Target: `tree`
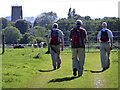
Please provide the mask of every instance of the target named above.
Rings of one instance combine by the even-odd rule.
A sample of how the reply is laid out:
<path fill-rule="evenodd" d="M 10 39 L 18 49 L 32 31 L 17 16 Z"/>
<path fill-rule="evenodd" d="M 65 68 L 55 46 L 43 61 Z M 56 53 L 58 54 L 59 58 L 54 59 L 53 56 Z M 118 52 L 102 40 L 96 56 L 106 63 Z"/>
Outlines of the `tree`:
<path fill-rule="evenodd" d="M 21 35 L 18 29 L 12 26 L 8 26 L 10 27 L 6 27 L 6 29 L 4 31 L 5 40 L 6 44 L 15 44 L 21 36 Z"/>
<path fill-rule="evenodd" d="M 62 18 L 61 20 L 60 18 L 57 22 L 58 24 L 60 29 L 64 31 L 68 31 L 72 29 L 71 28 L 75 25 L 75 20 L 74 19 L 70 19 Z"/>
<path fill-rule="evenodd" d="M 57 14 L 53 12 L 49 12 L 47 13 L 45 12 L 40 15 L 35 19 L 34 26 L 40 26 L 45 27 L 46 25 L 53 24 L 57 19 Z"/>
<path fill-rule="evenodd" d="M 85 20 L 91 20 L 91 17 L 89 16 L 85 16 Z"/>
<path fill-rule="evenodd" d="M 74 10 L 73 8 L 72 15 L 75 16 L 76 10 L 75 12 L 75 8 Z"/>
<path fill-rule="evenodd" d="M 15 22 L 13 22 L 9 21 L 7 26 L 11 26 L 15 27 Z"/>
<path fill-rule="evenodd" d="M 27 44 L 35 42 L 34 41 L 34 37 L 29 33 L 25 33 L 24 35 L 23 33 L 23 37 L 20 39 L 19 43 L 22 44 Z"/>
<path fill-rule="evenodd" d="M 74 8 L 73 10 L 70 7 L 68 12 L 68 19 L 77 19 L 80 18 L 80 15 L 77 15 L 76 12 Z M 72 10 L 72 11 L 71 11 Z"/>
<path fill-rule="evenodd" d="M 8 20 L 4 18 L 0 18 L 0 22 L 2 22 L 2 29 L 5 29 L 7 27 L 8 21 Z"/>
<path fill-rule="evenodd" d="M 23 34 L 28 30 L 29 26 L 27 21 L 22 19 L 20 19 L 15 22 L 15 27 L 19 29 L 21 34 Z"/>
<path fill-rule="evenodd" d="M 69 8 L 68 14 L 68 18 L 71 18 L 71 8 Z"/>
<path fill-rule="evenodd" d="M 44 38 L 46 33 L 46 29 L 44 27 L 36 26 L 34 28 L 34 34 L 36 37 L 40 37 Z"/>

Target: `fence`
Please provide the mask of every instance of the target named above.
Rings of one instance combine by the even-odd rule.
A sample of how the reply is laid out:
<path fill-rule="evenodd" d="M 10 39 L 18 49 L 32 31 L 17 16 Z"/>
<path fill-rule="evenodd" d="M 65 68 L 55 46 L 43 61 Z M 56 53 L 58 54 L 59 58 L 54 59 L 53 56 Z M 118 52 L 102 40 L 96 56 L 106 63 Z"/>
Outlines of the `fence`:
<path fill-rule="evenodd" d="M 92 52 L 100 50 L 99 49 L 99 42 L 97 42 L 97 33 L 99 32 L 95 31 L 97 32 L 93 31 L 89 31 L 87 32 L 88 34 L 88 41 L 86 45 L 86 51 L 88 52 Z M 117 50 L 120 49 L 119 42 L 120 44 L 120 31 L 112 31 L 113 33 L 113 37 L 114 35 L 113 40 L 113 50 Z"/>

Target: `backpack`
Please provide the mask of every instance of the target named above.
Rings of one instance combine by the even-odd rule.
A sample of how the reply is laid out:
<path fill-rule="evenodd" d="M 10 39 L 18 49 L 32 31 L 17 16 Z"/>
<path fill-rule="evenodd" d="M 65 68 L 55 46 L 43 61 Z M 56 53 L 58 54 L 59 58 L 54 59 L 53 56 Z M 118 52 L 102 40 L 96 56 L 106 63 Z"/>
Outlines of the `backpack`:
<path fill-rule="evenodd" d="M 110 40 L 109 39 L 108 34 L 106 29 L 105 31 L 101 31 L 101 40 L 102 42 L 106 42 Z"/>
<path fill-rule="evenodd" d="M 59 45 L 60 43 L 58 39 L 58 30 L 52 30 L 51 33 L 51 40 L 50 44 L 53 45 Z"/>
<path fill-rule="evenodd" d="M 85 48 L 85 45 L 83 40 L 85 37 L 85 31 L 82 29 L 80 29 L 74 28 L 71 33 L 72 43 L 71 41 L 72 47 L 73 48 L 81 48 L 79 47 Z"/>
<path fill-rule="evenodd" d="M 80 30 L 74 30 L 72 34 L 72 42 L 75 46 L 76 45 L 80 43 Z"/>

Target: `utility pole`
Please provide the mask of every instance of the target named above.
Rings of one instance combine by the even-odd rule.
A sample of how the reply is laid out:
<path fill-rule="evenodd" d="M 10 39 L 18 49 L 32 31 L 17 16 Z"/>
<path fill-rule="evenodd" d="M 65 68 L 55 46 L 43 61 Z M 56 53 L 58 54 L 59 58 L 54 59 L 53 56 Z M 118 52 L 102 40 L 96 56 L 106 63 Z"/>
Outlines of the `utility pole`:
<path fill-rule="evenodd" d="M 0 54 L 4 54 L 5 48 L 4 38 L 4 34 L 2 32 L 2 53 Z"/>
<path fill-rule="evenodd" d="M 0 41 L 2 42 L 0 44 L 2 44 L 2 50 L 1 54 L 3 54 L 5 50 L 5 46 L 4 39 L 4 35 L 2 29 L 2 21 L 0 21 L 0 28 L 1 32 L 0 30 L 0 35 L 2 39 Z"/>

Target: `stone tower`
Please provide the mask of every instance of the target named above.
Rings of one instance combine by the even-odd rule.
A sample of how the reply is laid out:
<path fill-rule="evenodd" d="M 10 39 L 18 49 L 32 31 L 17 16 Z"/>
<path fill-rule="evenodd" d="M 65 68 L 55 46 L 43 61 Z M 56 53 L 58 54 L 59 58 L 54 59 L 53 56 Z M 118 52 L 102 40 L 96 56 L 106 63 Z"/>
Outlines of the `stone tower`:
<path fill-rule="evenodd" d="M 17 19 L 23 19 L 22 6 L 12 6 L 11 21 L 15 22 Z"/>

